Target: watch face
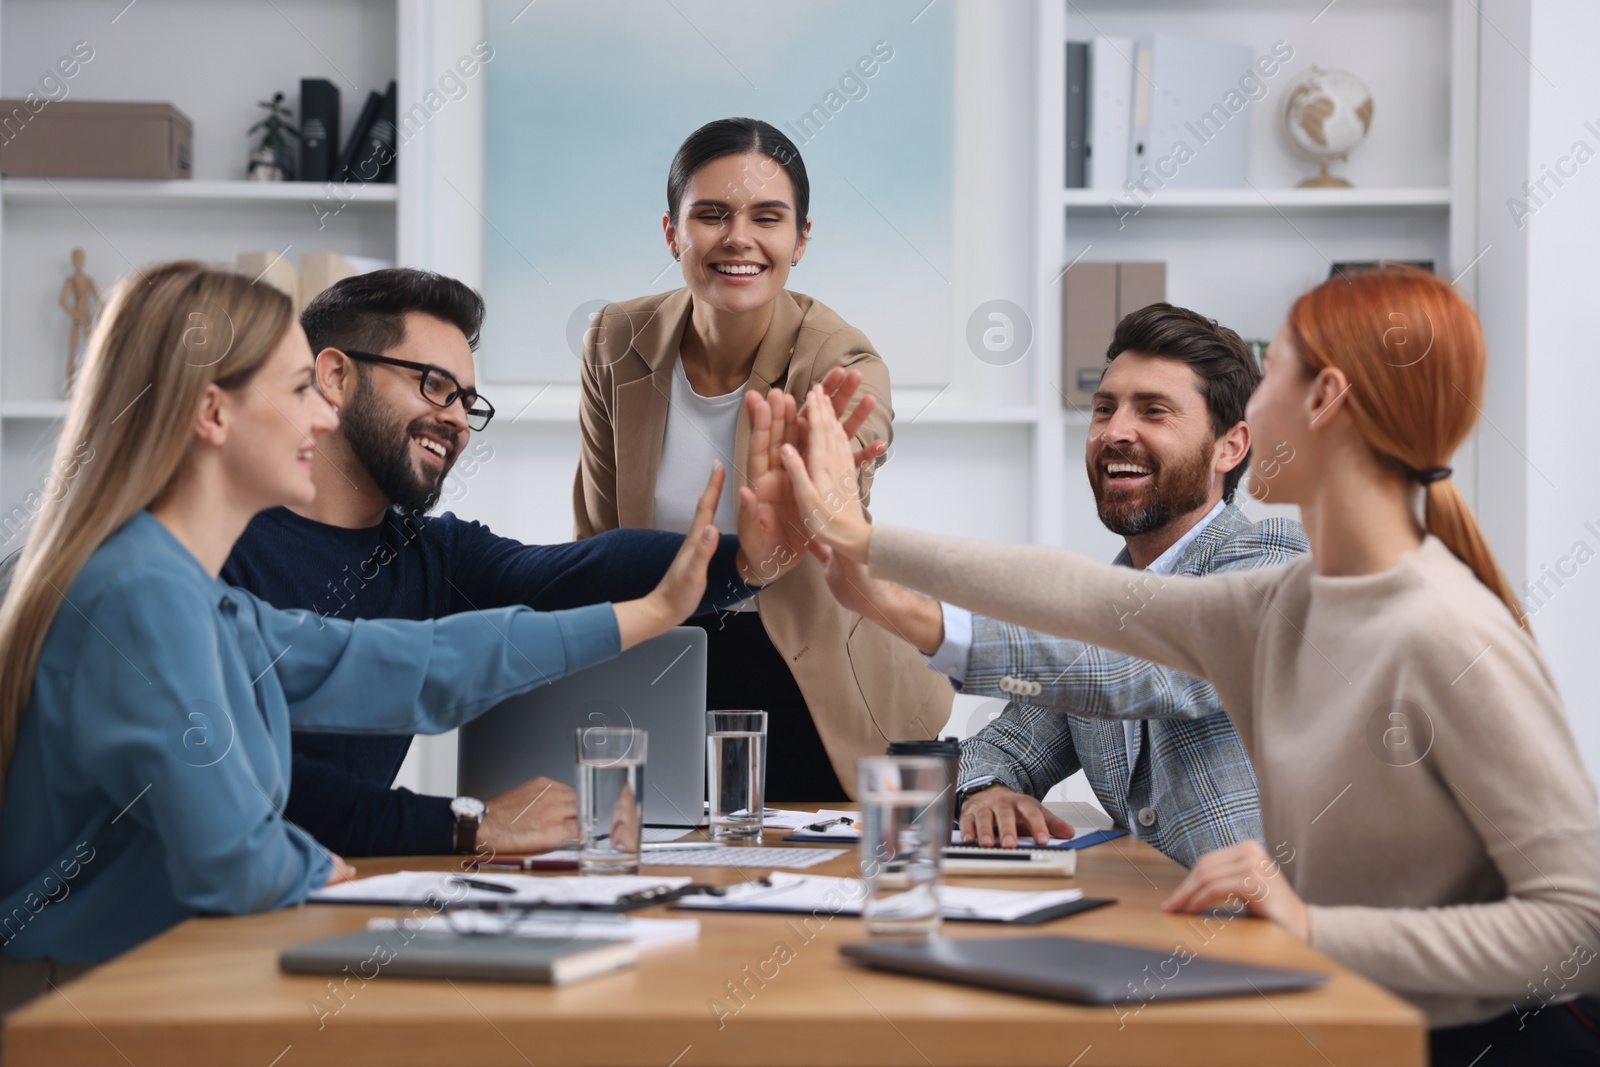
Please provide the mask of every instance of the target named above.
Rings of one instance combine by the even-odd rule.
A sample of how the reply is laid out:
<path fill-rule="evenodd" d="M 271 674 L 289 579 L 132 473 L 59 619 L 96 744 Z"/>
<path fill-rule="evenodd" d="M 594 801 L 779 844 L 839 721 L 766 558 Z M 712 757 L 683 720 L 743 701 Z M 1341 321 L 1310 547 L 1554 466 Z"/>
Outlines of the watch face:
<path fill-rule="evenodd" d="M 463 796 L 453 799 L 450 806 L 453 815 L 459 819 L 481 819 L 486 811 L 485 803 L 476 798 Z"/>

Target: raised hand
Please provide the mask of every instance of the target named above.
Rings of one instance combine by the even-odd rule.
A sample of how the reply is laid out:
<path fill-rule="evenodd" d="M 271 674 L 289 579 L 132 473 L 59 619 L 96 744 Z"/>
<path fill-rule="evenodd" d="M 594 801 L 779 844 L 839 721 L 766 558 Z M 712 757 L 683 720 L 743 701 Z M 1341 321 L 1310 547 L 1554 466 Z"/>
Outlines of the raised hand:
<path fill-rule="evenodd" d="M 843 607 L 875 622 L 884 623 L 887 618 L 883 596 L 875 594 L 873 583 L 865 566 L 819 542 L 812 542 L 810 549 L 822 565 L 825 581 L 835 598 Z"/>
<path fill-rule="evenodd" d="M 799 516 L 789 478 L 782 468 L 780 448 L 795 437 L 795 401 L 780 390 L 774 389 L 764 398 L 757 392 L 748 393 L 745 400 L 750 429 L 745 464 L 747 484 L 738 491 L 737 532 L 740 540 L 739 571 L 749 585 L 768 585 L 797 564 L 803 556 L 809 537 Z"/>
<path fill-rule="evenodd" d="M 719 543 L 718 534 L 712 520 L 725 478 L 725 469 L 717 463 L 699 500 L 685 540 L 665 575 L 652 592 L 639 599 L 614 604 L 622 650 L 665 632 L 688 618 L 698 607 L 705 593 L 707 566 Z"/>
<path fill-rule="evenodd" d="M 856 463 L 849 439 L 821 385 L 814 386 L 807 399 L 809 427 L 804 458 L 794 445 L 786 442 L 781 449 L 782 462 L 789 475 L 802 520 L 808 533 L 858 562 L 866 562 L 872 532 L 860 503 Z"/>
<path fill-rule="evenodd" d="M 877 398 L 869 394 L 862 397 L 853 410 L 846 413 L 863 379 L 862 372 L 836 367 L 825 376 L 821 384 L 836 416 L 840 419 L 846 436 L 853 441 L 868 417 L 877 407 Z M 887 452 L 887 442 L 876 438 L 855 453 L 857 467 L 875 460 Z M 797 421 L 798 439 L 790 442 L 803 449 L 809 426 L 806 409 L 801 408 Z"/>
<path fill-rule="evenodd" d="M 943 610 L 939 601 L 923 596 L 895 583 L 872 577 L 868 568 L 824 544 L 812 542 L 809 549 L 822 562 L 824 578 L 830 590 L 841 605 L 880 625 L 916 647 L 926 655 L 933 655 L 944 642 Z"/>

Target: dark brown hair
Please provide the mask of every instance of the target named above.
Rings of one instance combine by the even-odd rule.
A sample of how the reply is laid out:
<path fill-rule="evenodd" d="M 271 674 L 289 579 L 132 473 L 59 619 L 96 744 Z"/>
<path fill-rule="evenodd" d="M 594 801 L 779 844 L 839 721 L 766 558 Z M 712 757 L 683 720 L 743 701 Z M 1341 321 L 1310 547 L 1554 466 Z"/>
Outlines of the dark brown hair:
<path fill-rule="evenodd" d="M 1128 314 L 1118 324 L 1106 355 L 1108 365 L 1125 351 L 1181 361 L 1190 365 L 1200 379 L 1215 438 L 1219 438 L 1245 418 L 1246 404 L 1262 377 L 1256 359 L 1236 332 L 1192 311 L 1166 303 L 1155 303 Z M 1224 476 L 1224 499 L 1231 503 L 1238 485 L 1249 465 L 1249 452 Z"/>
<path fill-rule="evenodd" d="M 328 347 L 381 354 L 404 341 L 404 314 L 415 310 L 460 328 L 471 349 L 476 348 L 486 307 L 480 295 L 462 282 L 433 272 L 411 268 L 387 268 L 343 279 L 316 295 L 300 315 L 313 355 Z"/>
<path fill-rule="evenodd" d="M 709 162 L 727 155 L 755 152 L 769 157 L 788 174 L 794 191 L 795 226 L 803 229 L 809 209 L 809 182 L 806 170 L 797 148 L 789 138 L 769 123 L 751 118 L 736 117 L 712 121 L 695 130 L 680 146 L 670 165 L 667 186 L 668 216 L 676 225 L 683 195 L 693 174 Z"/>

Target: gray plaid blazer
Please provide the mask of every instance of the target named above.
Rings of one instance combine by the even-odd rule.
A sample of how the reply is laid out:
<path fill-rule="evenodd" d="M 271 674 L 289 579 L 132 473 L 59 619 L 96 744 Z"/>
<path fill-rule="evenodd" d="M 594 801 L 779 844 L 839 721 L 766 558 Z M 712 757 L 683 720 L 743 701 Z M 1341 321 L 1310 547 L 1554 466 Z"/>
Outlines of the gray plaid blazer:
<path fill-rule="evenodd" d="M 1211 684 L 1176 670 L 1099 647 L 976 616 L 964 692 L 1012 699 L 1000 716 L 963 743 L 959 777 L 962 787 L 989 778 L 1037 798 L 1081 768 L 1112 819 L 1187 867 L 1207 852 L 1262 835 L 1256 779 L 1242 744 Z M 1302 527 L 1292 520 L 1269 519 L 1253 524 L 1231 503 L 1202 531 L 1177 560 L 1173 575 L 1197 576 L 1280 565 L 1309 550 Z M 1140 720 L 1131 769 L 1122 720 Z M 1027 693 L 1025 704 L 1011 698 L 1019 691 Z M 1129 564 L 1125 550 L 1115 562 Z"/>

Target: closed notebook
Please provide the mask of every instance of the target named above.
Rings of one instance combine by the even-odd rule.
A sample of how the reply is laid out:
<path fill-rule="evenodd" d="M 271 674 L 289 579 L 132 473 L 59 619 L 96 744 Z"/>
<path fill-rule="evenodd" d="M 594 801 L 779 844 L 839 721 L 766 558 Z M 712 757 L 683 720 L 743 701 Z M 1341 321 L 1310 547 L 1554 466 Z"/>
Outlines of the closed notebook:
<path fill-rule="evenodd" d="M 564 984 L 633 965 L 638 957 L 633 943 L 570 938 L 506 937 L 438 931 L 415 931 L 400 927 L 388 930 L 364 930 L 288 947 L 280 955 L 280 969 L 289 974 L 353 974 L 369 981 L 381 975 L 426 978 L 534 982 Z"/>
<path fill-rule="evenodd" d="M 841 945 L 841 953 L 854 961 L 875 968 L 1059 1000 L 1093 1004 L 1108 1004 L 1251 994 L 1311 988 L 1326 982 L 1326 974 L 1256 966 L 1196 957 L 1191 954 L 1073 938 L 1043 937 L 948 939 L 906 943 L 870 942 Z"/>
<path fill-rule="evenodd" d="M 1072 850 L 1016 848 L 1011 849 L 973 846 L 952 846 L 945 849 L 941 859 L 941 868 L 944 875 L 1013 877 L 1018 876 L 1038 876 L 1067 877 L 1075 874 L 1077 852 Z"/>

